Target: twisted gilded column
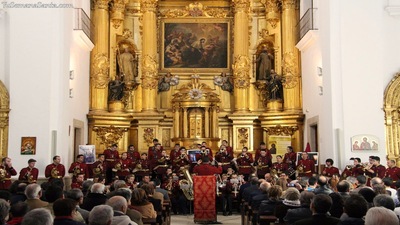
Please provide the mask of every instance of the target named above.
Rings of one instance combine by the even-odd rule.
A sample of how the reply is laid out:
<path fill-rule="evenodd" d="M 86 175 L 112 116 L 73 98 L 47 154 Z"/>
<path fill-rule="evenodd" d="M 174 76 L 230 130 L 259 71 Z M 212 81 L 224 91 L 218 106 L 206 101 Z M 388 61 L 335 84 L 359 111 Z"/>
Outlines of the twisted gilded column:
<path fill-rule="evenodd" d="M 296 24 L 297 25 L 298 21 L 296 9 L 298 0 L 282 0 L 282 39 L 283 59 L 282 63 L 283 67 L 284 92 L 284 111 L 301 111 L 301 82 L 299 64 L 299 54 L 297 49 L 295 46 L 297 42 L 298 33 Z"/>
<path fill-rule="evenodd" d="M 90 111 L 107 111 L 107 105 L 109 74 L 109 65 L 110 67 L 109 58 L 109 15 L 108 6 L 109 0 L 93 0 L 93 6 L 94 6 L 92 19 L 93 19 L 95 26 L 94 30 L 95 30 L 94 40 L 95 46 L 91 53 L 91 64 L 90 87 L 91 94 L 90 103 Z"/>
<path fill-rule="evenodd" d="M 235 86 L 234 97 L 235 104 L 234 106 L 235 112 L 242 112 L 249 111 L 249 105 L 248 100 L 250 81 L 250 77 L 249 73 L 250 69 L 249 48 L 249 20 L 248 16 L 250 4 L 250 0 L 232 0 L 232 4 L 234 9 L 234 32 L 235 36 L 234 41 L 234 60 L 232 68 L 233 70 L 234 88 Z"/>
<path fill-rule="evenodd" d="M 143 15 L 142 19 L 143 27 L 143 33 L 142 37 L 143 41 L 143 49 L 142 53 L 143 57 L 142 64 L 142 94 L 143 99 L 142 106 L 142 111 L 156 111 L 156 105 L 157 89 L 158 79 L 157 75 L 158 69 L 156 58 L 157 52 L 157 23 L 156 16 L 157 0 L 141 0 L 141 10 Z"/>

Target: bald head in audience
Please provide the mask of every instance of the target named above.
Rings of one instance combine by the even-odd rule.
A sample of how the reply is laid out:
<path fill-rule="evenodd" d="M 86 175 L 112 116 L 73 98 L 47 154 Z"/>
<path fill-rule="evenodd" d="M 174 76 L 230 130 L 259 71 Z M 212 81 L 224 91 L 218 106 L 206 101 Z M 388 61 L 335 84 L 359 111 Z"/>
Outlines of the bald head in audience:
<path fill-rule="evenodd" d="M 37 224 L 44 225 L 52 225 L 53 223 L 53 218 L 49 210 L 42 208 L 38 208 L 30 211 L 26 214 L 25 215 L 22 221 L 21 225 L 39 225 Z"/>
<path fill-rule="evenodd" d="M 365 225 L 397 225 L 399 224 L 399 220 L 395 213 L 393 211 L 383 207 L 373 207 L 368 210 L 365 217 Z"/>
<path fill-rule="evenodd" d="M 110 225 L 112 221 L 113 215 L 113 209 L 108 205 L 97 205 L 99 206 L 95 206 L 91 211 L 89 215 L 89 225 Z"/>

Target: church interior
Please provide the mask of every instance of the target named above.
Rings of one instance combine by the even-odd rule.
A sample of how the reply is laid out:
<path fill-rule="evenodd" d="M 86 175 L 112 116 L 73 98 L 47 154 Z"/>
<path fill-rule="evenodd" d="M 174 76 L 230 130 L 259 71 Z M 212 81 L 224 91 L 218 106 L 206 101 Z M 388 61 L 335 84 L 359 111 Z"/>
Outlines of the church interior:
<path fill-rule="evenodd" d="M 318 165 L 322 166 L 329 157 L 340 170 L 351 163 L 350 158 L 357 157 L 366 162 L 371 155 L 380 157 L 383 165 L 391 158 L 400 166 L 400 128 L 399 124 L 400 62 L 398 55 L 400 51 L 400 0 L 377 1 L 373 0 L 219 0 L 181 1 L 158 0 L 64 0 L 42 1 L 41 6 L 25 6 L 34 3 L 26 0 L 5 0 L 0 7 L 0 157 L 10 157 L 15 168 L 22 169 L 30 158 L 36 159 L 40 178 L 44 180 L 44 168 L 57 154 L 65 165 L 71 164 L 79 153 L 79 145 L 94 146 L 96 157 L 113 144 L 117 144 L 119 153 L 125 152 L 131 144 L 141 153 L 146 152 L 156 138 L 168 153 L 178 144 L 188 149 L 196 149 L 198 144 L 205 142 L 213 151 L 217 151 L 225 139 L 236 155 L 246 146 L 253 155 L 263 141 L 268 148 L 276 146 L 275 155 L 285 155 L 287 146 L 292 146 L 295 152 L 314 151 Z M 360 148 L 364 139 L 371 143 L 371 147 Z"/>

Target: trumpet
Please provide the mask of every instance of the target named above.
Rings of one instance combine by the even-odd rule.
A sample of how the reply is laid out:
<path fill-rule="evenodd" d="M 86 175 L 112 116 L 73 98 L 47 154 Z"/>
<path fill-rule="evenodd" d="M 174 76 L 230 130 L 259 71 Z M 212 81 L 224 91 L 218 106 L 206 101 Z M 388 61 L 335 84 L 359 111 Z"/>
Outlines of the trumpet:
<path fill-rule="evenodd" d="M 350 170 L 352 170 L 354 167 L 354 165 L 347 165 L 345 168 L 345 169 Z"/>
<path fill-rule="evenodd" d="M 363 168 L 363 170 L 370 170 L 373 165 L 368 162 L 364 163 L 361 164 Z"/>
<path fill-rule="evenodd" d="M 182 159 L 186 158 L 186 154 L 184 153 L 180 155 L 181 160 Z"/>

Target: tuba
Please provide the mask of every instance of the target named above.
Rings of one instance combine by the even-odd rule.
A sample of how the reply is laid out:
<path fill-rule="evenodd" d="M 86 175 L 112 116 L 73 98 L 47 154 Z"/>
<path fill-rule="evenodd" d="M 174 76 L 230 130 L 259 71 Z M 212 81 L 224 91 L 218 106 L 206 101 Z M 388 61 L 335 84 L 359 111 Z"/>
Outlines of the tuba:
<path fill-rule="evenodd" d="M 103 169 L 103 167 L 101 163 L 99 163 L 96 168 L 93 169 L 93 173 L 96 175 L 98 175 L 102 173 Z"/>
<path fill-rule="evenodd" d="M 179 185 L 184 194 L 186 198 L 190 201 L 194 200 L 193 185 L 192 177 L 191 176 L 189 172 L 186 168 L 182 168 L 181 170 L 184 175 L 186 179 L 183 179 L 179 181 Z"/>
<path fill-rule="evenodd" d="M 270 172 L 271 176 L 277 179 L 279 178 L 278 173 L 278 172 L 274 167 Z"/>
<path fill-rule="evenodd" d="M 3 181 L 6 177 L 7 173 L 5 169 L 4 168 L 0 168 L 0 181 Z"/>
<path fill-rule="evenodd" d="M 134 173 L 138 171 L 142 170 L 142 166 L 140 160 L 136 165 L 134 169 L 133 168 L 132 173 Z"/>
<path fill-rule="evenodd" d="M 81 170 L 79 166 L 76 166 L 73 171 L 73 176 L 75 177 L 81 173 Z"/>

